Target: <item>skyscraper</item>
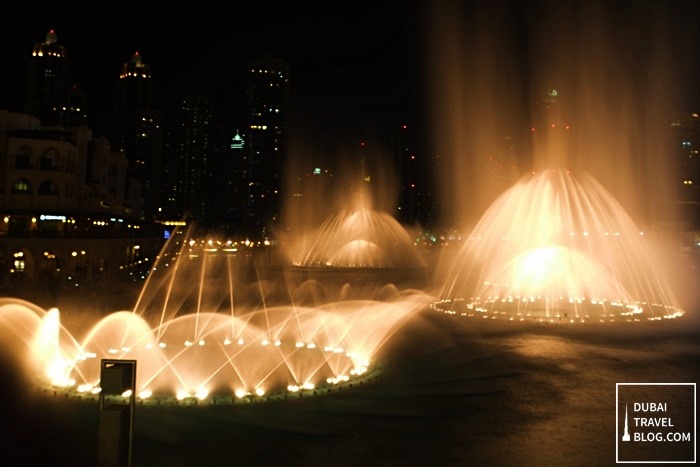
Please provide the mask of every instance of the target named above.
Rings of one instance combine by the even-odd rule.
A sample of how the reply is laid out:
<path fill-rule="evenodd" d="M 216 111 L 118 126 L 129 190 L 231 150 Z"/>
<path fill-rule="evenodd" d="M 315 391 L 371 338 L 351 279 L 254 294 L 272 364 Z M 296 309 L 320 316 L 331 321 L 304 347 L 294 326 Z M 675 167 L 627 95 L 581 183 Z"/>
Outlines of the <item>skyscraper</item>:
<path fill-rule="evenodd" d="M 180 215 L 200 221 L 210 219 L 212 215 L 212 201 L 211 197 L 215 192 L 214 188 L 212 151 L 213 145 L 211 103 L 210 98 L 202 94 L 195 94 L 182 99 L 179 112 L 178 129 L 175 135 L 174 156 L 171 161 L 175 166 L 176 183 L 173 189 L 175 193 L 175 203 Z"/>
<path fill-rule="evenodd" d="M 87 101 L 85 93 L 78 85 L 71 85 L 69 60 L 66 47 L 59 44 L 57 35 L 53 29 L 47 33 L 44 41 L 35 43 L 30 57 L 27 78 L 27 85 L 24 112 L 38 118 L 44 126 L 52 126 L 73 127 L 81 125 L 87 125 Z"/>
<path fill-rule="evenodd" d="M 414 130 L 406 125 L 401 125 L 400 129 L 393 135 L 394 141 L 395 169 L 399 175 L 398 209 L 397 218 L 402 224 L 419 224 L 424 227 L 432 225 L 432 206 L 431 202 L 432 192 L 432 182 L 429 169 L 428 159 L 417 145 Z"/>
<path fill-rule="evenodd" d="M 247 174 L 247 196 L 246 223 L 252 235 L 267 236 L 273 235 L 280 218 L 282 182 L 288 150 L 287 143 L 290 109 L 290 65 L 279 58 L 265 57 L 253 61 L 250 66 L 248 78 L 247 94 L 249 107 L 249 119 Z"/>
<path fill-rule="evenodd" d="M 673 130 L 676 147 L 673 154 L 677 159 L 675 163 L 677 167 L 677 172 L 674 179 L 676 200 L 678 205 L 682 227 L 682 231 L 687 232 L 689 236 L 700 236 L 700 185 L 700 128 L 700 114 L 694 112 L 677 116 L 671 121 L 671 129 Z M 683 242 L 689 244 L 698 242 L 691 238 Z"/>
<path fill-rule="evenodd" d="M 124 152 L 129 163 L 129 171 L 131 183 L 141 184 L 141 198 L 140 215 L 145 218 L 152 218 L 163 204 L 162 193 L 162 168 L 164 147 L 163 132 L 161 126 L 161 115 L 154 105 L 154 86 L 150 66 L 143 62 L 140 52 L 135 52 L 128 63 L 122 65 L 116 89 L 116 99 L 111 141 L 113 148 Z"/>
<path fill-rule="evenodd" d="M 569 166 L 575 162 L 572 158 L 573 152 L 571 132 L 572 125 L 569 113 L 570 97 L 567 103 L 560 98 L 559 93 L 555 88 L 549 88 L 546 93 L 535 102 L 531 125 L 531 135 L 534 149 L 537 154 L 536 158 L 532 155 L 535 168 L 539 169 L 543 167 L 548 168 L 564 166 Z M 504 150 L 509 144 L 501 145 Z"/>
<path fill-rule="evenodd" d="M 228 232 L 235 233 L 245 232 L 242 223 L 246 206 L 247 195 L 247 153 L 246 142 L 240 130 L 236 130 L 231 137 L 232 132 L 226 131 L 220 132 L 223 140 L 219 150 L 215 152 L 213 176 L 214 187 L 212 191 L 215 195 L 212 205 L 214 212 L 214 220 L 222 224 L 221 227 Z"/>

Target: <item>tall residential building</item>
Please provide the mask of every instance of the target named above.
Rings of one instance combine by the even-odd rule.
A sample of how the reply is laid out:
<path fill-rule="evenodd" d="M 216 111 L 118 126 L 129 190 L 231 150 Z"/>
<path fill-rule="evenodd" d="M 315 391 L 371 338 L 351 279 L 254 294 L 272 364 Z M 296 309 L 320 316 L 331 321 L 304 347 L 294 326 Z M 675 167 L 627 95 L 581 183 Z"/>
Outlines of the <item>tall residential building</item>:
<path fill-rule="evenodd" d="M 66 47 L 58 43 L 58 37 L 54 30 L 50 30 L 46 35 L 45 40 L 34 44 L 28 67 L 26 94 L 24 108 L 24 112 L 39 119 L 44 126 L 52 126 L 73 127 L 87 124 L 87 101 L 85 91 L 78 86 L 71 84 L 70 69 L 69 61 Z"/>
<path fill-rule="evenodd" d="M 671 126 L 675 133 L 676 151 L 674 155 L 678 158 L 676 180 L 677 185 L 675 192 L 684 231 L 693 232 L 700 238 L 700 198 L 700 114 L 694 112 L 673 118 Z"/>
<path fill-rule="evenodd" d="M 202 221 L 210 220 L 212 213 L 212 199 L 214 183 L 212 154 L 213 142 L 213 126 L 211 104 L 210 98 L 202 94 L 196 94 L 182 99 L 180 106 L 172 158 L 169 162 L 174 163 L 175 184 L 173 188 L 175 195 L 175 204 L 181 216 Z"/>
<path fill-rule="evenodd" d="M 401 125 L 399 129 L 394 135 L 395 169 L 399 175 L 399 186 L 397 219 L 403 224 L 411 225 L 416 224 L 426 227 L 432 225 L 433 221 L 432 197 L 433 193 L 430 166 L 427 158 L 423 151 L 418 147 L 413 129 L 406 125 Z"/>
<path fill-rule="evenodd" d="M 154 107 L 154 86 L 150 66 L 143 62 L 140 52 L 135 52 L 128 63 L 122 65 L 116 88 L 116 98 L 111 140 L 112 147 L 124 152 L 129 163 L 130 180 L 141 186 L 141 217 L 152 218 L 158 213 L 164 202 L 163 195 L 163 166 L 164 141 L 161 112 Z M 131 186 L 126 188 L 131 192 Z"/>
<path fill-rule="evenodd" d="M 279 223 L 282 204 L 282 185 L 288 149 L 287 144 L 290 110 L 290 65 L 279 58 L 265 57 L 251 62 L 248 78 L 247 94 L 249 107 L 249 119 L 247 174 L 247 209 L 245 222 L 252 235 L 265 237 L 273 235 Z"/>
<path fill-rule="evenodd" d="M 575 161 L 571 160 L 573 140 L 571 136 L 572 123 L 569 119 L 568 111 L 557 90 L 550 87 L 546 92 L 535 104 L 530 130 L 535 154 L 530 156 L 535 169 L 568 166 Z"/>
<path fill-rule="evenodd" d="M 248 157 L 245 139 L 240 130 L 236 130 L 232 137 L 230 131 L 222 131 L 221 135 L 224 139 L 219 149 L 215 152 L 213 176 L 214 184 L 213 190 L 214 196 L 212 204 L 214 219 L 226 231 L 233 233 L 239 233 L 246 232 L 242 225 L 246 208 L 247 192 L 247 161 Z"/>

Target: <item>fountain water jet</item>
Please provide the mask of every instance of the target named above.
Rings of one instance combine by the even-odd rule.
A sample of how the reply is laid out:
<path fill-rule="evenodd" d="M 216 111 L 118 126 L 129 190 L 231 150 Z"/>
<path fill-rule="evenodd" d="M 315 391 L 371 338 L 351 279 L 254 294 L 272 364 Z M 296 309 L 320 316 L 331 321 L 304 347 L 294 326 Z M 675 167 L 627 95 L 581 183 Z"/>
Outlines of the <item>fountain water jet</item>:
<path fill-rule="evenodd" d="M 444 300 L 435 304 L 435 308 L 468 316 L 556 322 L 609 321 L 633 321 L 674 317 L 682 315 L 672 291 L 660 271 L 660 262 L 646 237 L 616 200 L 593 178 L 585 172 L 578 177 L 567 171 L 549 169 L 528 175 L 498 198 L 483 216 L 457 254 L 442 295 Z"/>
<path fill-rule="evenodd" d="M 137 392 L 142 403 L 192 403 L 204 398 L 220 403 L 238 399 L 255 400 L 285 397 L 291 392 L 329 391 L 333 386 L 372 375 L 382 347 L 395 331 L 416 312 L 425 308 L 429 302 L 425 294 L 414 291 L 385 292 L 382 301 L 354 299 L 314 306 L 274 303 L 268 297 L 269 289 L 246 283 L 241 271 L 249 270 L 254 257 L 265 253 L 246 251 L 240 255 L 233 244 L 212 239 L 196 239 L 193 229 L 173 234 L 156 261 L 133 311 L 116 311 L 88 325 L 84 335 L 74 334 L 61 324 L 59 310 L 45 311 L 30 303 L 8 298 L 0 302 L 0 335 L 5 336 L 13 354 L 26 361 L 21 362 L 28 378 L 40 385 L 78 395 L 99 393 L 100 359 L 128 359 L 137 361 Z M 240 299 L 238 292 L 256 290 L 258 296 L 252 300 Z"/>
<path fill-rule="evenodd" d="M 661 254 L 664 239 L 677 233 L 676 207 L 673 196 L 674 143 L 668 131 L 671 109 L 680 104 L 678 88 L 667 85 L 673 72 L 673 42 L 664 22 L 665 7 L 650 9 L 631 20 L 618 5 L 582 2 L 573 7 L 552 1 L 537 9 L 524 8 L 509 16 L 500 4 L 482 3 L 473 11 L 462 11 L 458 2 L 445 2 L 430 9 L 435 20 L 427 30 L 435 79 L 432 96 L 434 130 L 450 157 L 441 179 L 445 188 L 453 188 L 445 198 L 452 224 L 467 238 L 459 250 L 443 256 L 436 309 L 464 316 L 561 322 L 663 319 L 683 315 L 671 289 L 668 259 Z M 489 70 L 488 78 L 476 70 Z M 487 16 L 499 21 L 482 22 Z"/>
<path fill-rule="evenodd" d="M 327 218 L 317 227 L 301 234 L 290 249 L 291 264 L 288 269 L 288 278 L 293 282 L 320 281 L 325 284 L 340 283 L 340 289 L 346 289 L 349 284 L 363 297 L 373 293 L 384 284 L 393 283 L 415 286 L 424 284 L 428 264 L 406 229 L 387 212 L 373 209 L 368 196 L 364 191 L 357 191 L 350 207 L 340 210 Z M 360 292 L 361 285 L 366 285 L 369 290 Z"/>

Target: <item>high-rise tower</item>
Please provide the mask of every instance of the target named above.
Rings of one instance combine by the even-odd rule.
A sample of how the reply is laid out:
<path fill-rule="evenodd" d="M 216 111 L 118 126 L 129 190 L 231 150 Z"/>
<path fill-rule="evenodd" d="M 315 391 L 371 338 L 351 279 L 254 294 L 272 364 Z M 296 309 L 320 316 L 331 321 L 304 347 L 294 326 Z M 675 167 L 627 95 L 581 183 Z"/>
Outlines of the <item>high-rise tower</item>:
<path fill-rule="evenodd" d="M 228 131 L 221 132 L 224 140 L 216 154 L 219 156 L 214 158 L 213 173 L 214 189 L 209 191 L 215 194 L 212 206 L 214 210 L 213 214 L 223 229 L 231 233 L 238 233 L 245 232 L 242 223 L 246 206 L 247 182 L 247 150 L 245 138 L 238 129 L 234 132 Z"/>
<path fill-rule="evenodd" d="M 395 169 L 399 175 L 399 186 L 397 219 L 403 224 L 419 224 L 424 227 L 431 225 L 432 209 L 432 181 L 430 177 L 429 165 L 425 156 L 417 146 L 416 139 L 413 129 L 404 124 L 393 136 L 394 140 Z"/>
<path fill-rule="evenodd" d="M 128 63 L 123 63 L 117 83 L 115 109 L 111 141 L 113 148 L 124 152 L 129 163 L 130 180 L 134 181 L 141 186 L 141 198 L 140 215 L 147 218 L 154 216 L 163 203 L 162 194 L 162 168 L 164 145 L 160 111 L 156 110 L 154 103 L 154 86 L 150 66 L 143 62 L 140 52 L 135 52 Z"/>
<path fill-rule="evenodd" d="M 282 178 L 287 155 L 287 137 L 290 109 L 290 65 L 279 58 L 265 57 L 253 61 L 250 66 L 247 91 L 249 107 L 249 121 L 248 148 L 249 152 L 247 172 L 248 182 L 246 222 L 251 234 L 263 236 L 273 235 L 280 218 L 282 187 Z"/>
<path fill-rule="evenodd" d="M 573 162 L 572 155 L 572 146 L 571 132 L 572 124 L 569 119 L 567 104 L 562 101 L 558 91 L 553 88 L 549 88 L 546 94 L 542 96 L 535 104 L 531 129 L 531 135 L 533 139 L 533 145 L 535 152 L 532 160 L 536 169 L 559 167 L 567 167 Z"/>
<path fill-rule="evenodd" d="M 50 30 L 46 35 L 45 40 L 34 44 L 28 68 L 26 96 L 24 107 L 24 112 L 39 118 L 43 126 L 54 126 L 73 127 L 81 125 L 87 125 L 87 100 L 84 91 L 76 85 L 71 85 L 69 60 L 66 47 L 58 43 L 58 37 L 54 30 Z"/>
<path fill-rule="evenodd" d="M 676 116 L 671 123 L 671 128 L 674 132 L 674 138 L 676 145 L 674 156 L 678 159 L 674 162 L 677 167 L 674 180 L 676 201 L 678 206 L 683 231 L 688 238 L 684 243 L 691 245 L 698 243 L 692 239 L 700 236 L 700 114 L 694 112 Z"/>
<path fill-rule="evenodd" d="M 203 94 L 195 94 L 182 99 L 179 112 L 178 129 L 175 135 L 174 157 L 171 161 L 175 166 L 174 173 L 176 177 L 174 188 L 176 205 L 180 215 L 200 221 L 209 219 L 212 214 L 212 197 L 214 194 L 212 148 L 213 147 L 212 132 L 213 124 L 211 110 L 211 100 Z"/>

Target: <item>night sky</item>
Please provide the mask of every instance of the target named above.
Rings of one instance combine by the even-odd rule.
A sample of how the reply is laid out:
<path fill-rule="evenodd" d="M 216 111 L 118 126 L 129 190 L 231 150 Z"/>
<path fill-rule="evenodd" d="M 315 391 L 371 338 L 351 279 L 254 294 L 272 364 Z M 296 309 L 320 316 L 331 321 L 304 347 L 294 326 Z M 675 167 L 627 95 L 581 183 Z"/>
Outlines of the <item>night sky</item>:
<path fill-rule="evenodd" d="M 25 89 L 26 66 L 34 43 L 42 41 L 50 28 L 56 31 L 59 43 L 68 48 L 72 80 L 87 90 L 92 127 L 99 133 L 108 128 L 116 80 L 121 66 L 137 50 L 151 67 L 156 89 L 156 105 L 169 112 L 179 98 L 197 90 L 204 90 L 212 95 L 220 119 L 237 127 L 245 125 L 243 86 L 249 61 L 266 54 L 286 59 L 292 66 L 292 112 L 309 134 L 328 134 L 351 126 L 360 133 L 364 127 L 397 122 L 416 109 L 419 65 L 415 13 L 402 2 L 378 2 L 374 4 L 360 2 L 337 7 L 343 9 L 333 14 L 313 6 L 251 9 L 231 7 L 219 13 L 211 7 L 198 11 L 174 12 L 161 16 L 146 13 L 140 8 L 100 12 L 97 6 L 84 15 L 72 12 L 68 20 L 65 11 L 60 14 L 17 15 L 13 29 L 1 28 L 0 44 L 4 67 L 0 97 L 0 109 L 21 110 Z"/>
<path fill-rule="evenodd" d="M 441 2 L 384 2 L 355 2 L 323 8 L 311 3 L 288 6 L 238 7 L 234 4 L 219 12 L 214 4 L 199 8 L 197 3 L 188 3 L 186 10 L 148 13 L 138 4 L 123 4 L 104 10 L 98 3 L 86 10 L 67 12 L 64 7 L 34 12 L 21 6 L 4 28 L 0 28 L 0 43 L 3 67 L 0 108 L 21 111 L 24 96 L 27 61 L 34 43 L 43 40 L 48 29 L 55 29 L 60 43 L 68 48 L 73 80 L 88 92 L 91 126 L 98 135 L 108 131 L 116 79 L 121 65 L 137 50 L 151 67 L 156 87 L 156 104 L 170 116 L 179 98 L 196 90 L 206 90 L 214 100 L 217 117 L 235 127 L 245 127 L 243 85 L 249 61 L 267 54 L 285 59 L 292 65 L 292 126 L 297 141 L 316 142 L 320 152 L 338 140 L 361 138 L 404 123 L 422 125 L 429 118 L 425 92 L 432 75 L 440 71 L 431 68 L 425 36 L 427 9 Z M 700 106 L 699 2 L 686 0 L 616 2 L 626 21 L 634 21 L 637 14 L 661 3 L 673 11 L 678 44 L 673 63 L 678 63 L 685 81 L 676 85 L 683 89 L 688 108 Z M 463 2 L 463 14 L 471 18 L 464 24 L 487 28 L 493 18 L 483 15 L 479 5 L 497 5 L 495 9 L 512 25 L 513 34 L 519 34 L 523 16 L 535 17 L 550 6 L 548 1 L 499 1 L 495 2 Z M 527 67 L 525 56 L 512 58 Z"/>

